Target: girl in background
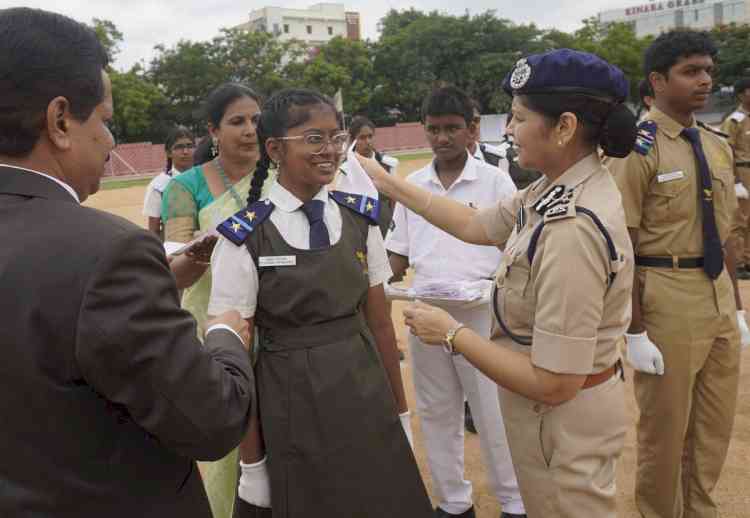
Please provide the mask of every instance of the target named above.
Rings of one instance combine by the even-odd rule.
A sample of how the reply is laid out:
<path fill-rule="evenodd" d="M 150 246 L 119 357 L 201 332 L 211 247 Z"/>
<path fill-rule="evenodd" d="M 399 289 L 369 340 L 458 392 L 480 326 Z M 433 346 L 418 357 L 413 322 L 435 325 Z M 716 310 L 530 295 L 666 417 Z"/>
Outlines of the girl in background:
<path fill-rule="evenodd" d="M 192 167 L 193 163 L 194 135 L 185 126 L 177 126 L 170 131 L 164 144 L 167 160 L 165 171 L 154 177 L 147 187 L 144 201 L 143 214 L 148 217 L 148 229 L 163 239 L 163 232 L 161 214 L 163 193 L 171 179 Z"/>

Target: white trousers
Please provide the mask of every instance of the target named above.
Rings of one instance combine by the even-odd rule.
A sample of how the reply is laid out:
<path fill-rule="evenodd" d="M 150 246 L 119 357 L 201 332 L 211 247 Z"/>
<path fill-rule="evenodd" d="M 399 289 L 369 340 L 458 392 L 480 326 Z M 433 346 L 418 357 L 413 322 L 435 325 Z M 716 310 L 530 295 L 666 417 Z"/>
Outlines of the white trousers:
<path fill-rule="evenodd" d="M 409 345 L 412 361 L 412 373 L 416 396 L 416 403 L 430 471 L 440 507 L 449 514 L 461 514 L 472 506 L 472 483 L 464 479 L 464 400 L 468 401 L 479 436 L 483 464 L 486 470 L 491 491 L 496 495 L 505 513 L 524 514 L 524 508 L 510 455 L 500 408 L 497 385 L 460 355 L 449 355 L 440 347 L 423 344 L 418 338 L 409 333 Z M 449 309 L 453 317 L 484 337 L 489 337 L 491 323 L 489 306 L 485 306 L 465 310 Z"/>

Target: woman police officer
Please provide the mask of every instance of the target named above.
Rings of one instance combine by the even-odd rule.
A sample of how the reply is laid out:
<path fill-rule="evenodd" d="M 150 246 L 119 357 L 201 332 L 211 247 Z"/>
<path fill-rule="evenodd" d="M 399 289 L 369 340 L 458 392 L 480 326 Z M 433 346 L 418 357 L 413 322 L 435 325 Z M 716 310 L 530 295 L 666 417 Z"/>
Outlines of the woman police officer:
<path fill-rule="evenodd" d="M 359 158 L 378 189 L 461 240 L 478 244 L 494 244 L 504 250 L 493 295 L 496 324 L 491 341 L 485 340 L 441 310 L 418 302 L 405 309 L 406 326 L 425 343 L 444 346 L 449 353 L 460 354 L 499 384 L 501 404 L 512 456 L 529 518 L 596 516 L 616 517 L 615 462 L 623 444 L 626 422 L 619 344 L 629 324 L 633 258 L 618 188 L 597 155 L 598 146 L 609 156 L 626 157 L 636 141 L 635 118 L 623 104 L 629 85 L 620 70 L 592 54 L 563 49 L 521 59 L 502 84 L 505 91 L 513 96 L 513 120 L 508 129 L 518 148 L 520 166 L 543 172 L 543 177 L 496 207 L 478 211 L 442 197 L 432 195 L 381 170 L 373 160 Z"/>

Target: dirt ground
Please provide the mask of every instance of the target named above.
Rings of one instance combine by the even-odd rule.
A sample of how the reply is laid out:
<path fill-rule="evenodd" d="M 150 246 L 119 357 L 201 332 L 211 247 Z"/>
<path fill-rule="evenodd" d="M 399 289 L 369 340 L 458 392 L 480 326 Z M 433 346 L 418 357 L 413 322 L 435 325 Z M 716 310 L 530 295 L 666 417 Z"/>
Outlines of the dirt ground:
<path fill-rule="evenodd" d="M 719 504 L 722 518 L 750 518 L 750 349 L 743 356 L 739 398 L 733 437 L 728 456 L 721 478 L 715 492 L 715 497 Z M 637 415 L 632 386 L 632 373 L 628 371 L 627 394 L 628 410 L 633 424 L 629 429 L 622 458 L 618 466 L 618 515 L 624 518 L 638 518 L 633 496 L 635 467 L 635 424 Z M 478 518 L 498 518 L 501 509 L 494 496 L 488 490 L 480 456 L 478 437 L 467 433 L 465 456 L 466 478 L 474 483 L 474 501 Z M 85 204 L 118 214 L 144 227 L 145 219 L 141 213 L 145 187 L 136 187 L 102 191 L 91 197 Z M 416 456 L 427 487 L 433 497 L 432 486 L 420 433 L 419 416 L 414 416 L 412 423 L 414 428 Z M 400 347 L 406 350 L 406 334 L 401 313 L 404 303 L 396 302 L 393 306 L 393 317 Z M 413 388 L 410 371 L 409 357 L 401 365 L 410 406 L 414 406 Z M 428 160 L 414 160 L 402 163 L 400 169 L 401 174 L 407 174 L 425 165 Z M 741 281 L 742 298 L 750 304 L 750 281 Z"/>

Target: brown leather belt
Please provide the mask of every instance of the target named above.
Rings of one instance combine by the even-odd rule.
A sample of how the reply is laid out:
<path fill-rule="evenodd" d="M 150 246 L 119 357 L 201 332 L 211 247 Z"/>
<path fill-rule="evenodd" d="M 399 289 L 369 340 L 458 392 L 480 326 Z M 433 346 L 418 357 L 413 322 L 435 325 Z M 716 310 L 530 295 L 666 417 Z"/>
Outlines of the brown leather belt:
<path fill-rule="evenodd" d="M 736 167 L 750 167 L 750 161 L 739 161 L 735 163 Z"/>
<path fill-rule="evenodd" d="M 609 380 L 620 371 L 622 373 L 622 364 L 620 359 L 613 365 L 604 371 L 597 373 L 588 375 L 585 380 L 582 389 L 588 389 L 599 385 Z"/>

